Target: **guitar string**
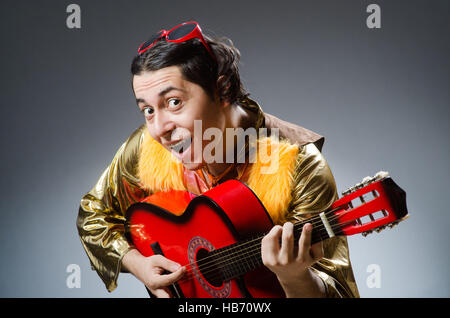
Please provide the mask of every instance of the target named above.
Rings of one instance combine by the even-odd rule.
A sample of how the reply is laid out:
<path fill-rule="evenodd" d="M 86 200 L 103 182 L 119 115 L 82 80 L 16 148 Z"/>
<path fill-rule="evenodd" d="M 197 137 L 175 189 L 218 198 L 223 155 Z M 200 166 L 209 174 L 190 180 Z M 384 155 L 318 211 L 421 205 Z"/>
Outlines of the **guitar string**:
<path fill-rule="evenodd" d="M 311 223 L 313 226 L 318 224 L 322 227 L 322 222 L 319 215 L 305 220 L 297 222 L 294 223 L 294 227 L 301 225 L 303 226 L 303 225 L 307 223 Z M 242 250 L 242 247 L 246 245 L 255 241 L 259 241 L 261 240 L 263 236 L 256 238 L 252 240 L 250 239 L 243 243 L 238 245 L 234 248 L 238 248 Z M 223 254 L 221 253 L 226 253 L 233 250 L 233 248 L 230 249 L 225 249 L 221 252 L 215 254 L 208 257 L 203 258 L 201 261 L 205 261 L 209 259 L 209 258 L 216 259 L 218 255 Z M 336 208 L 334 209 L 324 213 L 332 213 L 341 208 Z M 334 225 L 332 226 L 333 230 L 338 229 L 339 229 L 339 225 Z M 183 265 L 185 266 L 192 265 L 190 262 L 189 264 Z M 334 218 L 330 218 L 327 220 L 331 220 Z M 196 263 L 199 264 L 200 261 Z"/>
<path fill-rule="evenodd" d="M 258 249 L 257 250 L 253 250 L 253 253 L 246 253 L 246 255 L 251 257 L 256 256 L 261 253 L 260 252 L 259 244 L 256 245 L 252 247 L 258 247 Z M 223 266 L 217 266 L 223 268 L 224 266 L 229 265 L 234 263 L 237 264 L 236 259 L 235 257 L 234 260 L 228 262 L 229 264 L 224 263 L 220 264 Z M 218 278 L 224 281 L 221 276 L 219 272 L 218 273 L 215 267 L 213 270 L 216 270 L 217 275 L 209 277 L 212 279 L 217 278 Z M 183 281 L 188 281 L 195 278 L 190 272 L 190 275 L 185 279 L 180 279 Z M 228 279 L 225 281 L 230 280 L 234 278 L 240 275 L 233 274 L 230 278 L 226 277 Z M 202 275 L 203 274 L 210 272 L 211 271 L 202 271 Z M 261 266 L 263 264 L 259 264 L 254 268 Z M 324 239 L 322 235 L 321 234 L 320 236 L 323 241 Z M 241 262 L 241 258 L 239 256 L 239 262 Z M 251 270 L 252 269 L 247 269 L 246 272 Z M 325 239 L 327 239 L 326 235 L 324 232 L 325 236 Z M 345 223 L 351 223 L 349 221 Z"/>
<path fill-rule="evenodd" d="M 247 249 L 250 249 L 250 252 L 247 252 L 243 254 L 241 253 L 235 257 L 227 259 L 226 258 L 224 263 L 223 261 L 217 266 L 215 266 L 211 269 L 207 271 L 203 268 L 201 272 L 203 276 L 207 273 L 214 272 L 214 271 L 217 273 L 209 278 L 213 279 L 218 278 L 222 280 L 221 273 L 217 271 L 217 267 L 221 267 L 222 268 L 225 266 L 238 264 L 238 262 L 241 262 L 242 256 L 254 257 L 261 253 L 259 244 L 260 240 L 258 243 Z M 188 281 L 193 279 L 197 277 L 192 275 L 193 270 L 190 270 L 192 271 L 186 273 L 190 276 L 185 279 L 182 278 L 181 281 Z M 320 237 L 322 241 L 324 238 L 321 234 Z M 326 234 L 323 232 L 325 235 L 325 239 L 327 239 Z M 263 264 L 259 264 L 257 267 L 261 266 Z M 188 264 L 192 267 L 193 264 Z M 234 277 L 232 277 L 228 279 L 232 279 Z"/>
<path fill-rule="evenodd" d="M 217 271 L 217 267 L 223 268 L 228 265 L 237 264 L 236 260 L 240 262 L 243 256 L 251 257 L 256 256 L 261 253 L 259 245 L 261 242 L 261 238 L 256 240 L 252 240 L 253 243 L 257 243 L 243 250 L 239 250 L 232 254 L 226 255 L 228 258 L 223 257 L 218 259 L 214 262 L 213 266 L 203 267 L 201 271 L 203 276 L 208 273 L 212 272 Z M 194 270 L 193 268 L 196 264 L 190 263 L 184 266 L 188 267 L 192 267 L 184 274 L 190 276 L 186 279 L 180 279 L 183 281 L 188 281 L 197 277 L 191 275 Z M 324 237 L 320 233 L 325 234 L 325 239 L 327 239 L 327 234 L 323 231 L 324 227 L 320 228 L 315 229 L 317 230 L 322 241 Z M 221 278 L 220 275 L 222 273 L 216 273 L 219 274 L 210 278 Z M 353 221 L 348 221 L 345 223 L 352 223 Z M 297 225 L 301 225 L 298 221 Z M 233 256 L 231 258 L 228 256 Z M 197 267 L 199 267 L 197 262 Z"/>
<path fill-rule="evenodd" d="M 213 279 L 217 278 L 222 279 L 220 275 L 221 273 L 217 271 L 217 267 L 223 268 L 228 265 L 234 265 L 241 261 L 242 256 L 247 256 L 252 257 L 256 256 L 261 253 L 259 245 L 260 241 L 255 245 L 254 245 L 249 248 L 246 248 L 252 250 L 243 254 L 239 253 L 237 257 L 225 259 L 225 262 L 217 263 L 215 267 L 208 271 L 204 271 L 204 267 L 201 272 L 203 275 L 212 271 L 216 271 L 216 276 L 209 277 Z M 187 279 L 180 279 L 183 281 L 188 281 L 197 277 L 192 275 L 193 270 L 191 270 Z M 321 231 L 325 235 L 325 239 L 328 239 L 327 234 L 323 232 L 323 226 L 321 229 L 319 226 L 317 234 Z M 343 223 L 343 225 L 351 224 L 355 222 L 354 220 L 350 220 Z M 323 235 L 319 234 L 321 240 L 325 240 L 324 239 Z M 233 274 L 231 278 L 227 278 L 228 280 L 233 279 L 235 274 Z M 193 264 L 189 263 L 189 266 L 193 267 Z M 258 249 L 252 251 L 256 246 Z M 298 222 L 297 225 L 301 225 L 301 222 Z M 303 222 L 308 223 L 307 220 Z M 260 263 L 257 267 L 261 266 Z M 336 226 L 333 227 L 336 228 Z M 238 262 L 235 261 L 238 260 Z"/>
<path fill-rule="evenodd" d="M 262 236 L 256 238 L 252 240 L 249 240 L 242 244 L 236 246 L 230 249 L 223 250 L 223 251 L 216 254 L 209 256 L 211 257 L 206 257 L 196 263 L 198 268 L 202 265 L 204 266 L 207 264 L 213 263 L 213 265 L 216 265 L 218 259 L 221 260 L 217 256 L 228 252 L 228 254 L 224 256 L 228 257 L 237 253 L 239 253 L 239 255 L 238 256 L 242 255 L 240 252 L 246 251 L 242 247 L 251 243 L 257 242 L 259 244 L 262 238 Z M 301 224 L 302 226 L 307 223 L 311 223 L 311 219 L 318 218 L 316 217 L 315 217 L 305 220 L 297 222 L 294 224 L 294 228 L 296 227 L 298 228 Z M 203 261 L 207 260 L 208 258 L 212 258 L 213 260 L 211 262 L 203 264 Z M 321 225 L 315 230 L 321 231 L 325 228 Z M 338 226 L 337 224 L 332 226 L 333 230 L 338 229 L 339 229 L 339 224 Z M 191 266 L 192 268 L 193 263 L 189 263 L 183 266 Z M 229 254 L 230 250 L 232 253 L 234 249 L 237 249 L 237 251 L 233 253 Z M 353 219 L 352 221 L 348 221 L 347 223 L 351 223 L 354 222 Z M 315 224 L 319 223 L 320 225 L 320 221 L 318 222 L 312 222 Z M 248 247 L 253 249 L 253 246 Z"/>
<path fill-rule="evenodd" d="M 197 272 L 201 272 L 203 276 L 212 272 L 216 274 L 208 278 L 213 279 L 219 278 L 222 281 L 222 273 L 227 274 L 223 270 L 228 266 L 232 266 L 236 265 L 241 266 L 243 265 L 237 265 L 242 262 L 242 258 L 250 259 L 250 258 L 261 254 L 261 239 L 257 240 L 258 241 L 252 240 L 253 244 L 245 249 L 226 255 L 222 256 L 214 261 L 209 263 L 215 263 L 211 266 L 204 267 L 205 263 L 200 270 L 196 269 Z M 190 276 L 187 277 L 183 276 L 182 281 L 187 281 L 196 278 L 192 273 L 194 272 L 194 267 L 196 264 L 189 263 L 186 267 L 190 266 L 192 268 L 185 273 Z M 324 239 L 323 235 L 318 231 L 321 240 Z M 252 261 L 251 267 L 255 266 L 254 265 L 254 261 Z M 257 264 L 255 268 L 259 267 L 259 266 L 263 264 Z M 238 266 L 230 269 L 235 270 Z M 249 265 L 249 261 L 247 261 L 247 265 Z M 250 269 L 245 270 L 249 271 Z"/>
<path fill-rule="evenodd" d="M 226 256 L 234 255 L 235 253 L 231 253 L 229 252 L 233 252 L 236 248 L 237 252 L 246 250 L 243 247 L 251 243 L 258 242 L 262 240 L 263 236 L 262 236 L 251 239 L 250 239 L 237 245 L 234 247 L 227 249 L 226 248 L 220 252 L 204 258 L 195 263 L 199 266 L 204 266 L 210 263 L 215 263 L 217 259 L 221 259 L 219 255 L 228 253 Z M 303 225 L 307 223 L 317 224 L 320 222 L 311 222 L 312 217 L 310 219 L 294 223 L 294 231 L 296 226 L 298 227 L 298 225 L 303 224 Z M 204 263 L 204 261 L 208 260 L 211 259 L 213 261 Z M 185 265 L 184 266 L 192 265 L 192 263 L 190 263 Z"/>
<path fill-rule="evenodd" d="M 208 274 L 212 272 L 216 274 L 209 277 L 213 279 L 220 278 L 222 281 L 222 273 L 226 275 L 228 274 L 223 270 L 228 266 L 236 266 L 227 271 L 234 276 L 233 271 L 237 269 L 240 270 L 243 265 L 249 267 L 244 271 L 247 272 L 263 265 L 260 259 L 254 259 L 255 256 L 261 255 L 261 240 L 253 242 L 252 246 L 246 248 L 244 253 L 226 255 L 217 260 L 217 262 L 211 266 L 200 268 L 198 271 L 202 273 L 202 275 Z M 320 240 L 324 240 L 323 233 L 317 232 Z M 195 268 L 190 263 L 192 270 L 188 273 L 191 274 Z M 228 280 L 233 278 L 231 276 Z M 233 256 L 228 258 L 227 256 Z M 242 261 L 243 258 L 246 261 Z"/>
<path fill-rule="evenodd" d="M 259 244 L 261 241 L 262 237 L 259 237 L 253 240 L 250 240 L 241 245 L 237 245 L 236 247 L 229 249 L 217 254 L 212 255 L 211 257 L 215 257 L 220 254 L 222 254 L 237 248 L 241 248 L 245 245 L 257 241 L 257 244 L 250 247 L 246 250 L 258 247 L 258 250 L 252 255 L 248 252 L 246 256 L 250 255 L 251 257 L 260 254 Z M 345 205 L 342 205 L 332 210 L 324 212 L 326 215 L 331 213 L 334 213 L 332 216 L 328 218 L 328 221 L 332 221 L 352 211 L 354 208 L 345 211 L 341 213 L 337 214 L 333 212 L 335 212 L 341 209 L 344 209 Z M 308 223 L 317 224 L 317 223 L 321 224 L 321 222 L 320 215 L 298 222 L 294 223 L 294 227 Z M 212 267 L 215 271 L 219 267 L 223 267 L 227 265 L 235 263 L 232 258 L 227 258 L 225 263 L 222 261 L 217 264 L 217 259 L 209 263 L 214 263 Z M 331 226 L 332 230 L 339 229 L 342 225 L 353 224 L 357 221 L 354 219 L 347 221 L 340 225 L 336 224 Z M 185 265 L 187 268 L 191 267 L 186 274 L 190 276 L 187 280 L 195 278 L 192 274 L 193 272 L 193 266 L 194 264 L 190 263 Z M 225 256 L 229 256 L 238 253 L 237 257 L 240 260 L 241 257 L 246 255 L 238 252 L 245 251 L 241 249 L 234 253 Z M 315 230 L 321 231 L 325 228 L 321 225 Z M 202 274 L 210 272 L 204 270 L 211 267 L 211 266 L 202 269 Z M 209 257 L 207 257 L 201 260 L 204 261 Z M 197 267 L 200 267 L 198 261 L 197 263 Z M 322 234 L 320 236 L 323 241 Z M 228 260 L 228 264 L 226 263 Z M 233 258 L 236 259 L 236 257 Z M 202 265 L 205 266 L 205 264 Z"/>
<path fill-rule="evenodd" d="M 333 213 L 333 215 L 326 220 L 331 221 L 333 221 L 338 218 L 352 211 L 354 208 L 338 214 L 334 213 L 335 212 L 343 208 L 347 205 L 345 204 L 342 205 L 332 210 L 326 211 L 325 210 L 325 215 Z M 311 223 L 313 226 L 318 223 L 322 223 L 322 220 L 320 218 L 320 214 L 319 216 L 313 217 L 306 220 L 294 223 L 294 227 L 297 225 L 302 224 Z M 201 260 L 204 261 L 208 259 L 208 258 L 217 257 L 217 255 L 225 253 L 233 249 L 232 247 L 231 249 L 220 252 L 210 257 L 205 257 L 205 258 Z M 245 245 L 251 243 L 256 240 L 256 241 L 260 241 L 262 237 L 259 237 L 254 240 L 250 240 L 245 243 L 242 245 L 235 246 L 240 248 Z M 193 264 L 191 262 L 183 266 L 187 267 L 193 267 Z M 334 225 L 330 227 L 333 229 L 333 230 L 340 227 L 339 225 Z M 355 222 L 355 220 L 351 220 L 346 222 L 347 224 Z M 212 260 L 210 263 L 214 263 L 215 266 L 216 260 Z M 193 271 L 191 268 L 190 272 L 192 273 Z M 200 260 L 197 264 L 199 267 L 199 265 Z M 368 202 L 364 202 L 362 203 L 366 203 Z M 250 248 L 252 248 L 251 245 Z M 310 221 L 313 220 L 312 222 Z M 205 265 L 204 263 L 203 266 Z"/>
<path fill-rule="evenodd" d="M 194 269 L 193 269 L 196 264 L 198 268 L 199 267 L 203 266 L 201 272 L 204 274 L 211 272 L 209 270 L 211 267 L 214 271 L 218 267 L 222 267 L 222 268 L 228 264 L 232 264 L 235 259 L 250 255 L 251 252 L 253 252 L 254 248 L 259 246 L 261 244 L 262 236 L 256 239 L 250 240 L 239 246 L 242 248 L 237 249 L 237 247 L 223 251 L 210 257 L 215 259 L 210 262 L 204 263 L 200 261 L 196 263 L 190 263 L 186 265 L 187 269 L 190 265 L 191 269 L 186 272 L 188 274 L 192 273 Z M 248 246 L 243 250 L 242 247 L 251 243 L 253 245 Z M 218 257 L 216 255 L 228 253 L 228 254 Z M 250 249 L 250 253 L 246 252 Z M 212 264 L 212 266 L 204 266 Z M 207 258 L 201 259 L 203 260 Z M 299 225 L 299 223 L 296 224 Z"/>

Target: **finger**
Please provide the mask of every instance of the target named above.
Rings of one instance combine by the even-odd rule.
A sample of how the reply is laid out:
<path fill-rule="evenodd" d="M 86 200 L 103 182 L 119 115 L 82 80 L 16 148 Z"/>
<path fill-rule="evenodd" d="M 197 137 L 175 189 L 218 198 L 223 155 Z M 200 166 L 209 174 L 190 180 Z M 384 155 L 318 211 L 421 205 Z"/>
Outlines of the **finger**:
<path fill-rule="evenodd" d="M 159 298 L 171 298 L 171 296 L 168 290 L 169 289 L 164 288 L 160 288 L 160 289 L 151 290 L 152 294 L 156 297 Z"/>
<path fill-rule="evenodd" d="M 187 267 L 181 267 L 176 271 L 174 272 L 169 274 L 159 275 L 157 279 L 157 281 L 160 285 L 161 286 L 168 286 L 175 283 L 177 281 L 185 274 L 186 268 Z"/>
<path fill-rule="evenodd" d="M 153 263 L 154 265 L 162 268 L 167 271 L 172 272 L 174 272 L 180 269 L 181 267 L 181 265 L 176 262 L 172 261 L 161 255 L 157 255 L 153 256 Z"/>
<path fill-rule="evenodd" d="M 293 228 L 293 224 L 290 222 L 286 222 L 283 226 L 282 234 L 281 247 L 279 254 L 279 258 L 281 263 L 286 264 L 292 261 L 293 257 L 294 237 Z"/>
<path fill-rule="evenodd" d="M 310 253 L 312 258 L 314 262 L 316 262 L 322 258 L 323 258 L 324 254 L 323 246 L 323 242 L 319 242 L 319 243 L 314 244 L 311 246 Z"/>
<path fill-rule="evenodd" d="M 278 254 L 280 249 L 280 245 L 279 241 L 281 237 L 283 228 L 279 225 L 275 225 L 271 230 L 265 237 L 265 244 L 267 251 L 269 251 L 275 254 Z"/>
<path fill-rule="evenodd" d="M 278 255 L 280 249 L 280 245 L 279 240 L 282 234 L 282 227 L 276 224 L 271 230 L 262 240 L 261 245 L 262 243 L 261 249 L 263 264 L 268 266 L 276 264 Z"/>
<path fill-rule="evenodd" d="M 311 223 L 306 223 L 303 227 L 301 235 L 299 240 L 299 244 L 298 259 L 301 261 L 306 262 L 311 259 L 310 253 L 311 241 L 311 237 L 312 227 Z"/>

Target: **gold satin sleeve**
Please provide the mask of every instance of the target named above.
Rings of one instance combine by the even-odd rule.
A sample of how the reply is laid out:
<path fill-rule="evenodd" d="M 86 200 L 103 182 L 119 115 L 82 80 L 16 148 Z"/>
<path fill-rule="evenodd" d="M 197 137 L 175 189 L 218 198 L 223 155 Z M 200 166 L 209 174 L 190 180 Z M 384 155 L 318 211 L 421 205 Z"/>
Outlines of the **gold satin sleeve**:
<path fill-rule="evenodd" d="M 289 221 L 301 221 L 312 216 L 314 216 L 327 209 L 338 197 L 334 178 L 330 169 L 324 157 L 313 143 L 301 146 L 296 161 L 296 166 L 293 175 L 292 200 L 289 207 L 286 219 Z M 327 297 L 359 297 L 358 289 L 355 281 L 349 256 L 349 252 L 347 240 L 346 236 L 336 236 L 323 242 L 324 252 L 324 258 L 312 266 L 312 270 L 324 281 L 326 287 Z"/>
<path fill-rule="evenodd" d="M 77 227 L 81 242 L 90 260 L 92 269 L 96 270 L 110 293 L 117 287 L 117 280 L 121 267 L 121 259 L 131 247 L 124 236 L 125 212 L 131 204 L 142 199 L 148 195 L 144 190 L 140 188 L 136 172 L 139 149 L 145 129 L 145 124 L 134 132 L 118 150 L 111 163 L 102 174 L 93 188 L 82 198 L 77 219 Z"/>

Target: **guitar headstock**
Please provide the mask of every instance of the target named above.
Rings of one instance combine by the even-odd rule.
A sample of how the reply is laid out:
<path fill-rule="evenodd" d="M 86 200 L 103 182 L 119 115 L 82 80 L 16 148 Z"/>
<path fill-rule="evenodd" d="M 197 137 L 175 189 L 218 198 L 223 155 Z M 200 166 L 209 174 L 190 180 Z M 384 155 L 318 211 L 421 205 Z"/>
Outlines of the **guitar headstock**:
<path fill-rule="evenodd" d="M 365 236 L 374 230 L 379 232 L 388 226 L 392 227 L 408 217 L 408 213 L 406 203 L 406 193 L 392 179 L 387 172 L 381 171 L 372 177 L 365 177 L 361 182 L 350 188 L 342 192 L 342 197 L 335 202 L 331 207 L 334 212 L 334 217 L 341 230 L 344 235 L 351 235 L 361 233 Z"/>

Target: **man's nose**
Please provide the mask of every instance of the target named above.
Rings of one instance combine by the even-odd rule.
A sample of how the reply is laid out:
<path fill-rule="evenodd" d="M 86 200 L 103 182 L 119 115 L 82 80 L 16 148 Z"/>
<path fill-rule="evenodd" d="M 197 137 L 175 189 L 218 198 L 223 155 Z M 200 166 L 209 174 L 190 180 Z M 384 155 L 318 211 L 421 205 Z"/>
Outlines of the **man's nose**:
<path fill-rule="evenodd" d="M 161 139 L 170 141 L 171 137 L 170 137 L 172 132 L 176 127 L 175 123 L 171 120 L 170 116 L 169 116 L 163 112 L 158 112 L 160 113 L 155 114 L 155 132 L 157 136 Z"/>

